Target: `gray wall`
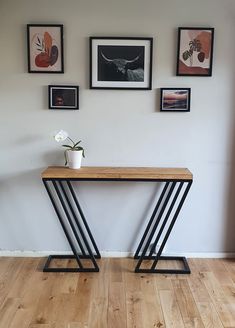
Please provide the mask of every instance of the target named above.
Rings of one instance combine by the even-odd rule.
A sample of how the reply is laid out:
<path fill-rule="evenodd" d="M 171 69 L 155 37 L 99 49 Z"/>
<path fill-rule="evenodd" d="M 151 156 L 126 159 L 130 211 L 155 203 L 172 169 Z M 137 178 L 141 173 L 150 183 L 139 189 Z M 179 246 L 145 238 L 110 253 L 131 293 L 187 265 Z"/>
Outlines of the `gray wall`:
<path fill-rule="evenodd" d="M 69 0 L 32 1 L 28 0 L 0 0 L 0 105 L 1 117 L 0 142 L 1 146 L 0 171 L 0 249 L 5 250 L 27 250 L 48 251 L 69 249 L 40 179 L 41 171 L 49 165 L 63 165 L 63 150 L 51 137 L 52 132 L 63 127 L 74 139 L 81 138 L 87 155 L 82 165 L 187 167 L 194 173 L 194 183 L 177 225 L 166 249 L 173 252 L 224 252 L 235 251 L 234 196 L 235 179 L 234 172 L 235 137 L 234 118 L 234 31 L 235 1 L 201 0 L 194 1 L 184 0 L 99 0 L 95 1 Z M 141 225 L 146 222 L 145 215 L 147 208 L 153 203 L 156 186 L 143 184 L 84 183 L 79 189 L 81 202 L 101 251 L 130 251 L 135 248 L 136 238 L 141 234 Z M 149 36 L 154 38 L 153 73 L 153 91 L 89 90 L 89 53 L 88 36 L 108 36 Z M 26 23 L 64 23 L 65 74 L 27 74 L 26 27 Z M 215 39 L 213 77 L 175 77 L 177 30 L 179 26 L 206 26 L 215 28 Z M 78 84 L 80 88 L 80 111 L 51 111 L 47 109 L 47 84 Z M 159 87 L 192 87 L 191 113 L 159 113 Z"/>

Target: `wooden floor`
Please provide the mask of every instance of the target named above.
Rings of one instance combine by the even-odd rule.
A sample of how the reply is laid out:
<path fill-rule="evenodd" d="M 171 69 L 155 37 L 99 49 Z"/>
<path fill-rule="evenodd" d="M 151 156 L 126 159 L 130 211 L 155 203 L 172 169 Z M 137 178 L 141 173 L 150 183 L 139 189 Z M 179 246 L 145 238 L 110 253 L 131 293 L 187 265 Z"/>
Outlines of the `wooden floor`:
<path fill-rule="evenodd" d="M 103 259 L 99 261 L 100 273 L 43 273 L 41 269 L 45 260 L 40 258 L 0 258 L 0 328 L 104 328 L 113 328 L 138 327 L 142 328 L 159 327 L 188 327 L 231 327 L 235 328 L 235 260 L 209 259 L 190 259 L 189 263 L 192 271 L 192 275 L 172 275 L 138 274 L 133 273 L 134 259 Z M 70 262 L 64 263 L 70 267 Z M 169 262 L 164 264 L 169 266 Z"/>

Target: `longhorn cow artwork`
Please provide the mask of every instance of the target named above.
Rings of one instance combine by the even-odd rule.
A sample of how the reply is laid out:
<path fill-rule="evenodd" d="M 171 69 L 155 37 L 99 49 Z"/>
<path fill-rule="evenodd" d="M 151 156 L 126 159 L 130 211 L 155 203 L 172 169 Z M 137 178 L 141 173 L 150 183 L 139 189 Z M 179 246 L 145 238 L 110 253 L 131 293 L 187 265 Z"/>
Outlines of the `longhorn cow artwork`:
<path fill-rule="evenodd" d="M 111 38 L 105 37 L 101 38 L 93 37 L 90 40 L 90 46 L 91 56 L 90 60 L 91 68 L 91 76 L 90 87 L 93 88 L 118 89 L 151 89 L 151 77 L 152 55 L 152 38 Z"/>
<path fill-rule="evenodd" d="M 140 82 L 144 81 L 144 47 L 115 46 L 99 46 L 98 49 L 99 66 L 98 67 L 98 80 L 103 81 L 133 81 Z"/>

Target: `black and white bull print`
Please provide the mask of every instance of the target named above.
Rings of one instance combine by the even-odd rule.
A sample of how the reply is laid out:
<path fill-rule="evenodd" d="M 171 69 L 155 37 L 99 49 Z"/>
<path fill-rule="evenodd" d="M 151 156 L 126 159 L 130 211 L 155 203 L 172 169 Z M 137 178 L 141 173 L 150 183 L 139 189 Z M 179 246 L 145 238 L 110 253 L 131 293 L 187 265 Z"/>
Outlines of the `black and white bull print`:
<path fill-rule="evenodd" d="M 107 57 L 102 51 L 101 54 L 101 58 L 103 61 L 104 66 L 105 64 L 106 75 L 108 76 L 108 80 L 112 79 L 116 81 L 133 81 L 137 82 L 140 81 L 140 82 L 144 81 L 144 77 L 143 60 L 140 55 L 139 55 L 134 58 L 130 60 L 129 60 L 122 58 L 116 58 L 112 59 Z"/>

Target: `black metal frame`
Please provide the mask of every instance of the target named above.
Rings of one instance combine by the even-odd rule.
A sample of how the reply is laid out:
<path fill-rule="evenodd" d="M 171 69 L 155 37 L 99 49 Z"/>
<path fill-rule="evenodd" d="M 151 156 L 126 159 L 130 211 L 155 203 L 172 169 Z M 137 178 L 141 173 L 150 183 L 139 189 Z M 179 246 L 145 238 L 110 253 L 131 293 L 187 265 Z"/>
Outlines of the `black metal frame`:
<path fill-rule="evenodd" d="M 163 112 L 190 112 L 191 92 L 191 88 L 160 88 L 160 111 Z M 163 105 L 164 99 L 164 92 L 165 90 L 172 91 L 170 90 L 178 91 L 176 90 L 183 91 L 187 91 L 187 107 L 186 109 L 180 108 L 182 109 L 165 109 Z"/>
<path fill-rule="evenodd" d="M 47 260 L 45 265 L 43 271 L 48 272 L 98 272 L 99 270 L 96 260 L 102 258 L 86 220 L 71 183 L 73 181 L 131 181 L 154 182 L 163 182 L 165 184 L 145 230 L 133 258 L 138 260 L 135 270 L 136 273 L 157 273 L 180 274 L 190 274 L 190 269 L 185 257 L 175 256 L 162 256 L 162 253 L 174 225 L 192 184 L 192 180 L 184 179 L 175 180 L 163 179 L 156 179 L 100 178 L 42 178 L 43 182 L 53 206 L 74 255 L 50 255 Z M 50 264 L 53 259 L 73 259 L 77 261 L 78 267 L 74 268 L 51 268 Z M 160 260 L 174 260 L 181 261 L 183 265 L 183 269 L 160 269 L 156 268 Z M 94 267 L 84 267 L 81 259 L 89 259 Z M 140 268 L 145 260 L 153 262 L 150 268 Z M 157 244 L 159 249 L 154 255 Z M 163 236 L 162 242 L 158 243 Z"/>
<path fill-rule="evenodd" d="M 89 41 L 90 51 L 90 89 L 95 89 L 124 90 L 152 90 L 152 71 L 153 45 L 153 38 L 151 37 L 113 37 L 106 36 L 104 37 L 90 37 L 90 43 Z M 92 58 L 93 54 L 92 49 L 93 41 L 95 40 L 100 40 L 102 43 L 102 40 L 108 40 L 110 41 L 110 45 L 113 45 L 112 41 L 115 40 L 122 40 L 126 41 L 128 40 L 132 41 L 133 40 L 137 40 L 141 41 L 144 40 L 149 42 L 149 71 L 148 82 L 148 86 L 144 87 L 139 87 L 138 85 L 138 81 L 136 87 L 131 87 L 115 86 L 117 87 L 112 86 L 112 81 L 108 81 L 110 82 L 110 87 L 98 86 L 94 86 L 92 83 L 93 72 L 94 70 L 92 66 Z M 98 62 L 98 58 L 97 57 L 96 62 Z M 122 81 L 115 81 L 118 82 L 124 82 Z"/>
<path fill-rule="evenodd" d="M 74 255 L 50 255 L 48 258 L 43 270 L 45 272 L 98 272 L 99 268 L 95 259 L 97 258 L 101 258 L 99 251 L 86 220 L 71 183 L 70 179 L 43 179 L 43 182 L 53 206 L 64 232 L 70 246 Z M 50 264 L 53 259 L 70 259 L 72 258 L 77 260 L 78 267 L 74 268 L 54 268 L 50 267 Z M 93 267 L 85 267 L 81 260 L 82 259 L 89 259 L 93 265 Z M 63 180 L 66 184 L 66 189 L 63 183 Z M 79 220 L 78 213 L 81 219 Z M 94 252 L 92 249 L 93 246 Z"/>
<path fill-rule="evenodd" d="M 212 76 L 212 72 L 213 56 L 214 35 L 214 28 L 204 27 L 179 27 L 178 30 L 178 39 L 177 56 L 176 75 L 179 76 L 203 76 L 205 77 Z M 198 74 L 184 73 L 180 73 L 179 70 L 180 51 L 181 37 L 181 31 L 183 31 L 184 30 L 206 30 L 211 32 L 211 36 L 210 55 L 210 65 L 208 70 L 208 74 Z"/>
<path fill-rule="evenodd" d="M 58 110 L 56 109 L 77 110 L 79 109 L 79 86 L 73 85 L 48 85 L 48 108 L 51 109 Z M 74 101 L 75 105 L 71 105 L 69 106 L 64 104 L 62 105 L 57 105 L 53 104 L 53 98 L 54 100 L 53 92 L 58 92 L 59 96 L 60 95 L 59 90 L 61 90 L 61 94 L 63 95 L 63 90 L 67 90 L 68 89 L 72 89 L 74 92 Z"/>
<path fill-rule="evenodd" d="M 64 55 L 63 36 L 63 25 L 61 24 L 27 24 L 27 47 L 28 67 L 28 73 L 42 73 L 57 74 L 64 73 Z M 33 70 L 31 67 L 30 53 L 31 49 L 30 44 L 30 28 L 32 27 L 46 27 L 44 28 L 56 27 L 60 29 L 60 37 L 61 47 L 59 51 L 61 51 L 61 70 L 56 71 L 44 70 Z"/>
<path fill-rule="evenodd" d="M 134 258 L 138 260 L 135 270 L 136 273 L 148 273 L 189 274 L 190 270 L 189 266 L 185 257 L 175 256 L 162 256 L 162 253 L 174 225 L 181 209 L 192 184 L 192 180 L 178 180 L 170 181 L 165 181 L 165 185 L 155 207 L 139 244 L 135 253 Z M 183 265 L 183 269 L 156 269 L 157 263 L 161 260 L 176 260 L 181 261 Z M 150 268 L 140 268 L 144 260 L 151 260 L 152 264 Z M 153 255 L 157 245 L 159 246 L 159 250 Z M 186 184 L 185 190 L 181 194 L 184 184 Z M 161 237 L 163 237 L 162 242 L 158 245 Z M 175 192 L 176 185 L 178 186 Z M 169 225 L 167 228 L 167 222 Z M 172 214 L 174 210 L 174 214 Z"/>

